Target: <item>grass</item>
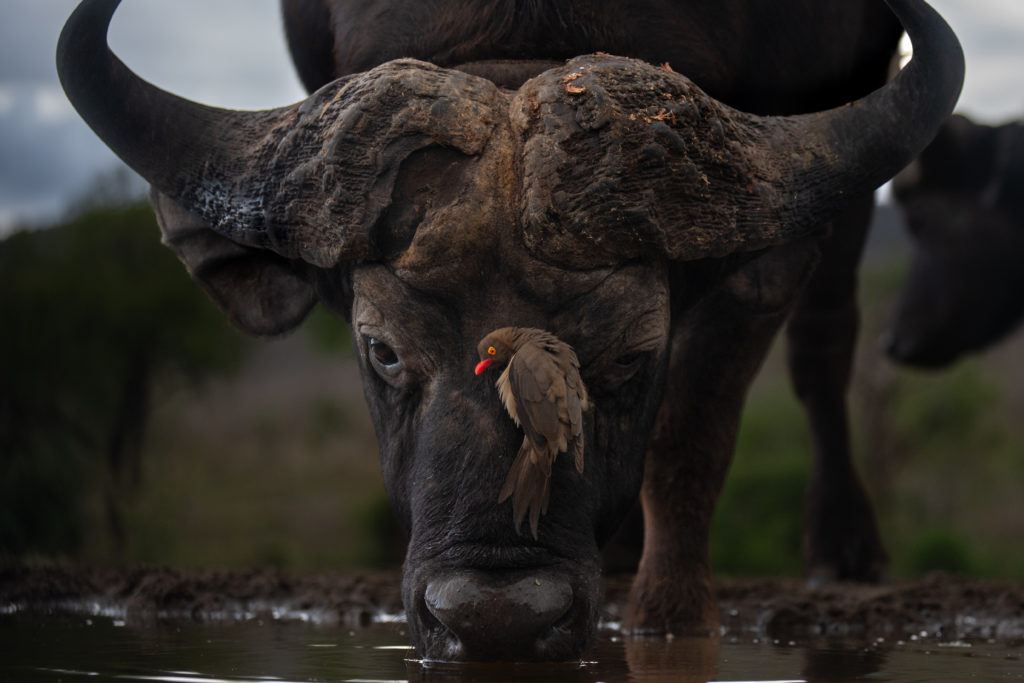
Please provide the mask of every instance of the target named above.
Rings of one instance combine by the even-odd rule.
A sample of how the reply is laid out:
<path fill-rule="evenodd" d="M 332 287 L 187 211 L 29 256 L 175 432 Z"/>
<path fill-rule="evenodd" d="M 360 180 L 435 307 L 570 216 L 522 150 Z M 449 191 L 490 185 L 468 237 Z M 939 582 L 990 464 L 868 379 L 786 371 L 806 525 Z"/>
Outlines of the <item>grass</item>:
<path fill-rule="evenodd" d="M 181 389 L 164 400 L 157 411 L 148 444 L 144 487 L 126 509 L 131 526 L 125 561 L 163 563 L 186 567 L 274 565 L 308 569 L 371 566 L 387 555 L 373 525 L 366 522 L 367 511 L 380 507 L 383 494 L 372 427 L 362 401 L 354 366 L 348 359 L 324 358 L 310 348 L 306 334 L 271 345 L 250 360 L 250 372 L 283 351 L 293 357 L 286 369 L 269 375 L 243 373 L 238 382 L 224 382 L 199 395 Z"/>

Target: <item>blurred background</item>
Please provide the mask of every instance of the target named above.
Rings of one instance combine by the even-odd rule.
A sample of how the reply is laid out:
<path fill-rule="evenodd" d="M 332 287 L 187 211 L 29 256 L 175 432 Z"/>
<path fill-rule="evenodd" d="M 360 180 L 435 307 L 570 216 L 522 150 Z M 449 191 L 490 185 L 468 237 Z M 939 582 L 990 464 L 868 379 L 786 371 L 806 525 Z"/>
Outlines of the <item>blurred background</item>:
<path fill-rule="evenodd" d="M 52 64 L 57 35 L 75 0 L 6 0 L 0 7 L 0 556 L 209 567 L 272 565 L 301 569 L 396 567 L 404 552 L 381 487 L 375 441 L 345 326 L 318 309 L 297 333 L 282 340 L 253 340 L 235 332 L 161 244 L 142 181 L 122 165 L 77 117 L 60 90 Z M 878 343 L 906 270 L 909 248 L 898 214 L 884 190 L 861 281 L 863 327 L 851 401 L 854 448 L 898 576 L 916 576 L 937 568 L 966 574 L 1024 578 L 1024 333 L 940 373 L 900 369 L 885 358 Z M 253 109 L 286 105 L 304 96 L 285 49 L 277 0 L 248 0 L 242 15 L 235 0 L 130 0 L 117 12 L 109 38 L 116 53 L 140 75 L 178 94 L 217 106 Z M 800 575 L 801 513 L 811 447 L 804 417 L 789 387 L 781 348 L 776 348 L 751 393 L 736 457 L 715 519 L 713 562 L 721 575 Z M 1024 118 L 1024 5 L 1014 0 L 932 0 L 960 35 L 969 64 L 959 111 L 984 124 Z"/>

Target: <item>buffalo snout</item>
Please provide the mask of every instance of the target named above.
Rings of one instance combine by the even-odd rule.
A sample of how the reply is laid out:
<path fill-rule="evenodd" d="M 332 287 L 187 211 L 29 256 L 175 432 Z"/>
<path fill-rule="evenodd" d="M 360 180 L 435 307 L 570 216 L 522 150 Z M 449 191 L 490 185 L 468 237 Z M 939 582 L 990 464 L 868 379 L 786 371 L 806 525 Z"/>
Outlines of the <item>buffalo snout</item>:
<path fill-rule="evenodd" d="M 553 661 L 578 659 L 581 651 L 572 625 L 579 619 L 581 606 L 574 598 L 574 590 L 568 578 L 550 570 L 539 569 L 532 571 L 487 572 L 462 569 L 427 582 L 417 616 L 428 643 L 426 658 L 450 661 Z"/>

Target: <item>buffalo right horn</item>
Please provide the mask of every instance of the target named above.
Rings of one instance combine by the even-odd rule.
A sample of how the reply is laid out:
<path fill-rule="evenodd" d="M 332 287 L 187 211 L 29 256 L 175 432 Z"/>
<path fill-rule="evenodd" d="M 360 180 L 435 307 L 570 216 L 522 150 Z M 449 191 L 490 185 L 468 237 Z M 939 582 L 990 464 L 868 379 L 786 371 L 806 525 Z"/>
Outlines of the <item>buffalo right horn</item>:
<path fill-rule="evenodd" d="M 711 98 L 682 75 L 635 60 L 603 55 L 579 57 L 524 84 L 513 103 L 512 122 L 524 149 L 525 185 L 521 207 L 526 246 L 544 260 L 576 268 L 593 268 L 643 256 L 663 255 L 678 261 L 715 257 L 792 242 L 822 229 L 851 199 L 861 197 L 897 173 L 928 144 L 957 101 L 963 78 L 963 56 L 956 37 L 939 15 L 921 0 L 887 0 L 914 42 L 915 58 L 890 83 L 860 100 L 825 112 L 782 117 L 758 116 L 737 111 Z"/>
<path fill-rule="evenodd" d="M 84 0 L 66 23 L 57 48 L 57 65 L 63 88 L 81 116 L 117 155 L 162 193 L 200 217 L 217 232 L 241 245 L 271 250 L 282 256 L 327 268 L 342 260 L 372 258 L 375 250 L 371 229 L 391 201 L 391 188 L 402 161 L 411 153 L 434 144 L 453 148 L 471 156 L 479 153 L 490 139 L 497 112 L 507 107 L 497 87 L 486 80 L 413 60 L 400 60 L 330 83 L 297 105 L 266 111 L 248 112 L 207 107 L 163 91 L 134 74 L 110 52 L 105 35 L 120 0 Z"/>

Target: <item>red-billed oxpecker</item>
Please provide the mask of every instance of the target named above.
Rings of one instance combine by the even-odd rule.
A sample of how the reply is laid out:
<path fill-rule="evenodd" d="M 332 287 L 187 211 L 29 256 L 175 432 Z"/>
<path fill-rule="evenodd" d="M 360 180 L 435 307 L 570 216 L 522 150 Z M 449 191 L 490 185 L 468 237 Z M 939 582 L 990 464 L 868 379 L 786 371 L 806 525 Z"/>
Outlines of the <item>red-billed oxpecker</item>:
<path fill-rule="evenodd" d="M 479 361 L 475 371 L 478 376 L 492 366 L 505 368 L 495 383 L 507 412 L 524 433 L 524 440 L 514 460 L 498 498 L 499 504 L 512 497 L 514 522 L 517 532 L 528 511 L 532 535 L 537 538 L 540 515 L 547 511 L 553 462 L 560 452 L 571 452 L 577 472 L 582 473 L 584 468 L 583 414 L 590 406 L 587 392 L 579 373 L 579 362 L 573 349 L 550 333 L 538 329 L 507 327 L 493 331 L 481 340 L 478 346 Z"/>

